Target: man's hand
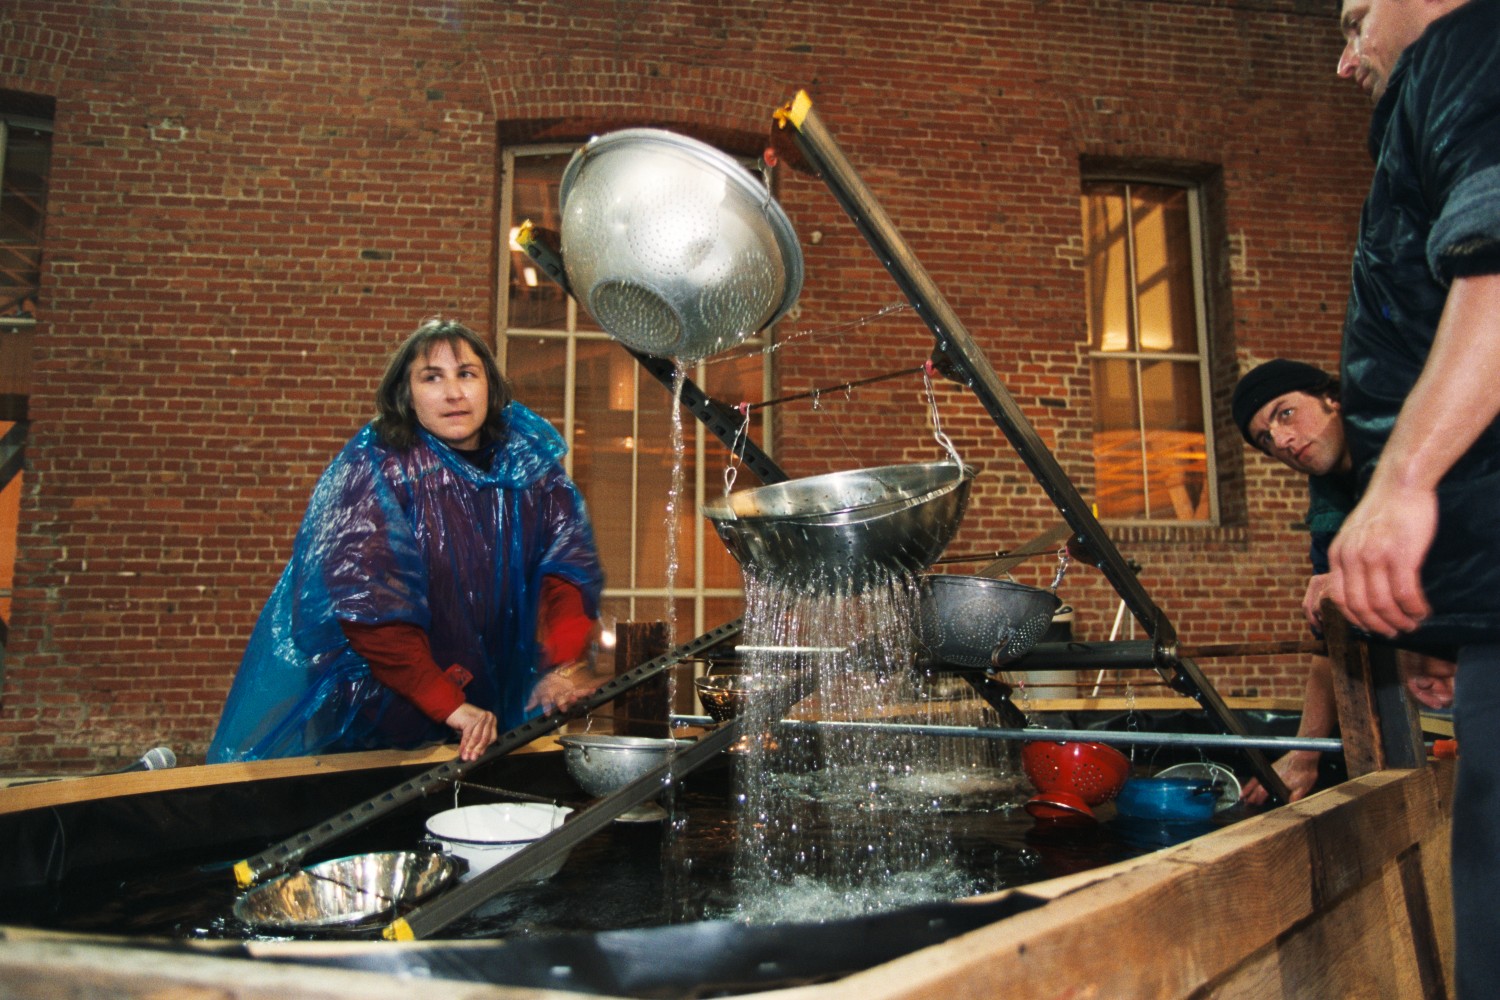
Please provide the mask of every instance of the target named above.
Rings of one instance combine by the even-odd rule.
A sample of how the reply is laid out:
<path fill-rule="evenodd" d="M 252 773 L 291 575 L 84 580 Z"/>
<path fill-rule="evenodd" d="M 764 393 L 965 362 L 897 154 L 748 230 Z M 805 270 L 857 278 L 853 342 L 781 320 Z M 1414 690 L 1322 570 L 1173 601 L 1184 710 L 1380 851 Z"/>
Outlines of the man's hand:
<path fill-rule="evenodd" d="M 466 702 L 452 712 L 444 722 L 460 734 L 459 755 L 463 761 L 473 761 L 483 754 L 495 741 L 498 735 L 498 724 L 495 715 Z"/>
<path fill-rule="evenodd" d="M 1420 568 L 1435 535 L 1437 523 L 1437 497 L 1433 490 L 1392 487 L 1377 472 L 1366 494 L 1342 526 L 1330 549 L 1331 570 L 1326 591 L 1353 625 L 1389 638 L 1414 629 L 1431 612 L 1420 582 Z"/>
<path fill-rule="evenodd" d="M 1417 702 L 1431 709 L 1445 709 L 1453 704 L 1456 663 L 1430 656 L 1402 651 L 1397 659 L 1408 691 Z"/>
<path fill-rule="evenodd" d="M 1328 574 L 1320 574 L 1310 577 L 1303 603 L 1304 615 L 1311 626 L 1316 630 L 1320 630 L 1322 626 L 1321 604 L 1328 588 Z"/>
<path fill-rule="evenodd" d="M 1305 797 L 1312 789 L 1318 777 L 1319 752 L 1307 750 L 1292 750 L 1273 763 L 1273 769 L 1286 785 L 1289 792 L 1289 802 L 1294 802 Z M 1252 779 L 1243 786 L 1240 800 L 1252 806 L 1263 805 L 1269 798 L 1269 793 L 1257 779 Z"/>

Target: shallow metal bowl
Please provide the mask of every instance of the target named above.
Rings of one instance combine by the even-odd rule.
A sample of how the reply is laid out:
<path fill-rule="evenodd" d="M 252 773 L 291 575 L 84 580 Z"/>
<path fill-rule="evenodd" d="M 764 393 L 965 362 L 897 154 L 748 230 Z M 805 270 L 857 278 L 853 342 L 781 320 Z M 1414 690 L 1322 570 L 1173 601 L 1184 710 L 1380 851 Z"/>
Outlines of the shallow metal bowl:
<path fill-rule="evenodd" d="M 1010 581 L 977 576 L 933 574 L 922 577 L 918 619 L 919 639 L 928 652 L 940 662 L 965 667 L 983 669 L 1002 666 L 1025 655 L 1045 633 L 1060 602 L 1054 593 Z"/>
<path fill-rule="evenodd" d="M 744 708 L 752 690 L 742 677 L 732 674 L 711 674 L 694 679 L 694 683 L 698 696 L 710 718 L 719 724 L 731 720 Z"/>
<path fill-rule="evenodd" d="M 233 906 L 234 917 L 251 927 L 276 932 L 299 932 L 338 929 L 348 931 L 385 921 L 400 907 L 410 907 L 445 887 L 466 869 L 465 862 L 436 852 L 420 851 L 394 851 L 362 854 L 324 862 L 282 876 L 244 893 Z"/>
<path fill-rule="evenodd" d="M 661 764 L 669 754 L 687 747 L 692 741 L 607 734 L 580 734 L 558 737 L 558 743 L 564 747 L 566 767 L 570 775 L 587 794 L 598 797 L 610 794 Z"/>
<path fill-rule="evenodd" d="M 803 281 L 803 255 L 787 217 L 762 183 L 731 157 L 704 143 L 660 129 L 627 129 L 595 137 L 572 157 L 560 182 L 562 254 L 571 289 L 604 330 L 627 345 L 646 354 L 697 359 L 728 349 L 776 320 L 794 305 Z"/>
<path fill-rule="evenodd" d="M 737 492 L 705 502 L 702 511 L 746 574 L 772 580 L 782 587 L 814 594 L 854 594 L 893 574 L 918 572 L 930 565 L 953 537 L 963 515 L 975 470 L 946 462 L 879 467 L 800 479 Z"/>

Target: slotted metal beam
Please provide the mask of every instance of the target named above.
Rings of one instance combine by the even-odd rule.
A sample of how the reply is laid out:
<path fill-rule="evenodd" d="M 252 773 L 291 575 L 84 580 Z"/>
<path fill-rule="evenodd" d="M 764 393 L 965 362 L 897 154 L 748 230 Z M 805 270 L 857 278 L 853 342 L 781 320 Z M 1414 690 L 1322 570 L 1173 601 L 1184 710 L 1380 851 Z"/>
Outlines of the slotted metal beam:
<path fill-rule="evenodd" d="M 962 322 L 818 116 L 807 93 L 802 92 L 774 114 L 779 126 L 790 129 L 799 152 L 824 182 L 933 335 L 938 348 L 986 410 L 1070 526 L 1074 549 L 1092 561 L 1104 574 L 1154 643 L 1153 666 L 1173 689 L 1197 701 L 1224 733 L 1245 736 L 1246 729 L 1191 660 L 1178 656 L 1175 627 L 1152 599 L 1021 409 Z M 1251 750 L 1246 752 L 1254 771 L 1273 799 L 1285 803 L 1290 794 L 1262 752 Z"/>

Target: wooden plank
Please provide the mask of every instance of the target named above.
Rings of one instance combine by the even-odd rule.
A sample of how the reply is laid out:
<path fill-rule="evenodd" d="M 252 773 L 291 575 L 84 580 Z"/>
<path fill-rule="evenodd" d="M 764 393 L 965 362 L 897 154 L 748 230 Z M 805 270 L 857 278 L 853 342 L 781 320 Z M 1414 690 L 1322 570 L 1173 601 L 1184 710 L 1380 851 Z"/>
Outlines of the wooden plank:
<path fill-rule="evenodd" d="M 668 735 L 667 715 L 668 709 L 669 677 L 664 673 L 622 695 L 614 704 L 614 730 L 617 734 L 660 738 Z M 665 653 L 670 647 L 668 622 L 663 621 L 650 622 L 623 622 L 616 624 L 615 675 L 625 674 L 639 665 Z"/>
<path fill-rule="evenodd" d="M 30 783 L 16 783 L 0 790 L 0 814 L 108 797 L 257 780 L 408 766 L 431 766 L 452 759 L 457 748 L 453 744 L 408 751 L 377 751 L 235 763 L 181 767 L 152 771 L 34 780 Z M 525 750 L 537 749 L 534 744 Z"/>
<path fill-rule="evenodd" d="M 1406 697 L 1399 673 L 1395 649 L 1385 645 L 1373 645 L 1358 637 L 1332 601 L 1325 599 L 1322 604 L 1323 624 L 1331 665 L 1331 677 L 1347 769 L 1353 778 L 1391 767 L 1420 767 L 1426 758 L 1419 718 L 1412 700 Z"/>

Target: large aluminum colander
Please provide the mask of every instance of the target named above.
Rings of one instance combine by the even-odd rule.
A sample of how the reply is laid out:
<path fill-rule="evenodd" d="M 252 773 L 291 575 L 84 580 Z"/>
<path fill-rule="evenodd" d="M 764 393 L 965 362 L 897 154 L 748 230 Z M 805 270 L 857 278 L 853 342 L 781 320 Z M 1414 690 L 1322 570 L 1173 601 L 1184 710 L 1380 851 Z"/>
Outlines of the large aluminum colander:
<path fill-rule="evenodd" d="M 881 467 L 823 475 L 740 491 L 706 502 L 701 508 L 730 552 L 747 572 L 787 589 L 810 594 L 857 594 L 893 575 L 919 572 L 931 565 L 956 532 L 963 514 L 975 469 L 946 462 Z"/>
<path fill-rule="evenodd" d="M 803 256 L 789 221 L 764 184 L 732 158 L 711 146 L 665 130 L 627 129 L 595 137 L 572 157 L 560 182 L 562 255 L 572 292 L 605 331 L 628 346 L 645 354 L 699 359 L 726 350 L 780 318 L 797 300 L 803 281 Z"/>

